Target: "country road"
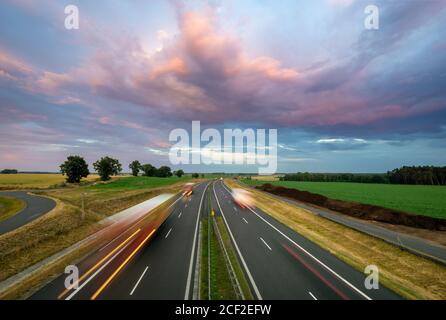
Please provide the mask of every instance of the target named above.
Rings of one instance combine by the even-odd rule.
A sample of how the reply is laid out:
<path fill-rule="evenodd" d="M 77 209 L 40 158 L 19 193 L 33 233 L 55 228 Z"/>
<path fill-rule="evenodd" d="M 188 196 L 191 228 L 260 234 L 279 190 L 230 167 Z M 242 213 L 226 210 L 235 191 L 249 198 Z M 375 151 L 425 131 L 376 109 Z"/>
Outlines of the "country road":
<path fill-rule="evenodd" d="M 0 196 L 1 195 L 17 198 L 22 200 L 26 203 L 26 207 L 20 212 L 16 214 L 10 218 L 4 221 L 0 222 L 0 235 L 14 230 L 38 218 L 44 214 L 52 210 L 56 205 L 55 201 L 48 198 L 32 195 L 31 195 L 24 191 L 8 191 L 6 192 L 0 192 Z"/>
<path fill-rule="evenodd" d="M 64 285 L 65 275 L 61 275 L 36 292 L 30 299 L 149 299 L 153 300 L 172 299 L 177 300 L 192 299 L 195 282 L 196 260 L 198 244 L 198 229 L 200 217 L 208 214 L 209 197 L 204 195 L 208 189 L 211 195 L 210 200 L 216 214 L 223 217 L 229 230 L 243 269 L 256 299 L 344 299 L 399 299 L 399 296 L 381 286 L 379 290 L 365 290 L 364 285 L 365 276 L 329 253 L 257 209 L 252 210 L 236 207 L 227 188 L 222 181 L 199 183 L 190 199 L 185 201 L 179 195 L 171 205 L 168 219 L 157 230 L 143 219 L 108 244 L 90 255 L 78 265 L 81 277 L 80 285 L 77 289 L 65 290 Z"/>

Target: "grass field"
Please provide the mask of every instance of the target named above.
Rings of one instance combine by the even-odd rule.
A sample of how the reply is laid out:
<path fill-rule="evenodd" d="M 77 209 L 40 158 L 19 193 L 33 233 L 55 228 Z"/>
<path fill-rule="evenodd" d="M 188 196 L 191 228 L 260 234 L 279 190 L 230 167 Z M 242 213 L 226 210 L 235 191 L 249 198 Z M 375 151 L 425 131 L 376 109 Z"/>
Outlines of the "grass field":
<path fill-rule="evenodd" d="M 350 201 L 374 205 L 400 210 L 411 213 L 446 219 L 446 186 L 440 186 L 402 185 L 380 184 L 344 183 L 314 182 L 274 181 L 245 180 L 242 182 L 252 185 L 260 185 L 264 183 L 269 183 L 290 188 L 294 188 L 319 194 L 335 199 Z"/>
<path fill-rule="evenodd" d="M 11 217 L 25 208 L 26 205 L 24 201 L 11 197 L 4 196 L 0 196 L 0 222 L 7 219 Z"/>
<path fill-rule="evenodd" d="M 0 174 L 0 189 L 43 189 L 59 185 L 65 182 L 66 177 L 65 177 L 60 174 Z M 98 175 L 91 175 L 82 181 L 94 181 L 98 179 Z"/>
<path fill-rule="evenodd" d="M 179 182 L 185 182 L 189 179 L 184 177 L 182 178 L 174 177 L 168 178 L 146 177 L 124 177 L 110 183 L 103 184 L 99 183 L 95 185 L 84 188 L 87 190 L 98 191 L 102 192 L 121 191 L 128 191 L 149 188 L 155 188 L 164 186 L 172 184 Z"/>

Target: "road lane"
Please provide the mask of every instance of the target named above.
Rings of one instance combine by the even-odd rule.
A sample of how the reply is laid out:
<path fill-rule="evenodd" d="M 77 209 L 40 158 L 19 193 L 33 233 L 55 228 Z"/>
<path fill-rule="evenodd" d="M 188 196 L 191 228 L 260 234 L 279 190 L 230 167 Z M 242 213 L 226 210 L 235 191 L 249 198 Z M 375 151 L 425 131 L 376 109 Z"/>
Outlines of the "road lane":
<path fill-rule="evenodd" d="M 312 212 L 312 213 L 346 226 L 359 231 L 381 239 L 392 244 L 403 248 L 416 254 L 441 263 L 446 265 L 446 247 L 422 238 L 391 230 L 387 228 L 371 223 L 371 222 L 352 217 L 341 213 L 335 212 L 325 208 L 319 207 L 293 199 L 283 197 L 269 193 L 266 194 L 271 197 L 277 198 L 279 200 L 284 201 L 296 207 Z M 252 186 L 246 185 L 247 187 L 252 188 Z M 256 190 L 262 192 L 264 191 Z"/>
<path fill-rule="evenodd" d="M 233 207 L 233 203 L 226 201 L 230 197 L 230 193 L 220 180 L 214 184 L 215 195 L 219 199 L 213 205 L 224 215 L 260 291 L 264 299 L 314 299 L 308 292 L 321 299 L 395 299 L 400 298 L 392 292 L 382 287 L 378 290 L 365 290 L 364 285 L 365 276 L 338 259 L 334 256 L 258 209 L 252 211 L 240 208 L 236 211 Z M 270 246 L 271 251 L 260 241 L 259 236 Z"/>
<path fill-rule="evenodd" d="M 152 236 L 150 234 L 153 229 L 153 225 L 143 220 L 133 226 L 111 244 L 107 244 L 79 264 L 81 275 L 105 258 L 98 272 L 99 267 L 82 281 L 87 281 L 89 277 L 96 275 L 76 293 L 70 298 L 84 300 L 93 298 L 100 299 L 183 299 L 184 295 L 189 267 L 189 256 L 191 252 L 194 235 L 193 231 L 198 214 L 201 197 L 207 185 L 201 183 L 196 188 L 190 200 L 176 202 L 169 216 L 166 220 Z M 33 295 L 30 299 L 56 299 L 64 289 L 65 275 L 61 275 Z M 130 237 L 134 232 L 138 234 L 123 244 L 126 238 Z M 73 291 L 60 298 L 65 299 L 71 295 Z M 182 211 L 182 218 L 178 220 L 178 214 Z M 148 236 L 147 243 L 141 244 Z M 141 276 L 146 269 L 146 274 Z M 169 237 L 165 236 L 170 232 Z"/>
<path fill-rule="evenodd" d="M 167 220 L 160 228 L 150 244 L 138 257 L 133 260 L 103 293 L 99 299 L 126 299 L 149 300 L 180 300 L 185 298 L 185 292 L 189 282 L 189 295 L 191 287 L 188 277 L 190 268 L 190 261 L 195 261 L 195 249 L 192 254 L 192 248 L 196 247 L 195 229 L 197 220 L 206 186 L 205 184 L 198 186 L 189 201 L 178 205 Z M 132 295 L 129 294 L 146 266 L 150 267 L 149 272 L 140 283 Z M 167 239 L 164 235 L 168 233 L 172 229 Z M 181 219 L 177 218 L 181 211 Z"/>
<path fill-rule="evenodd" d="M 1 195 L 17 198 L 22 200 L 26 203 L 26 207 L 21 211 L 8 219 L 0 222 L 0 235 L 14 230 L 29 223 L 50 211 L 56 206 L 56 202 L 49 198 L 32 195 L 27 192 L 23 191 L 9 191 L 7 192 L 0 192 L 0 196 Z"/>

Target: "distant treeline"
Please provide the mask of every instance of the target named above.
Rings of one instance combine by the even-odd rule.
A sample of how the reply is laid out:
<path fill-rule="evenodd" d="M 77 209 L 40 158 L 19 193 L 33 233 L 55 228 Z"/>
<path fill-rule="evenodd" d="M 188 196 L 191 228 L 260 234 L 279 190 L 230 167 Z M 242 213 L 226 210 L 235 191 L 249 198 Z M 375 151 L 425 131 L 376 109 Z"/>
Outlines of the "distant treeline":
<path fill-rule="evenodd" d="M 18 172 L 18 170 L 14 169 L 5 169 L 1 171 L 0 172 L 2 174 L 17 174 Z"/>
<path fill-rule="evenodd" d="M 411 166 L 413 167 L 404 166 L 404 167 L 390 171 L 386 173 L 314 173 L 302 172 L 287 174 L 279 179 L 283 181 L 298 181 L 321 182 L 345 182 L 368 183 L 380 183 L 401 184 L 424 185 L 446 185 L 446 167 L 420 166 Z"/>
<path fill-rule="evenodd" d="M 446 185 L 446 167 L 421 166 L 417 167 L 410 167 L 407 166 L 388 172 L 388 178 L 390 183 L 397 184 L 407 184 L 430 185 Z"/>

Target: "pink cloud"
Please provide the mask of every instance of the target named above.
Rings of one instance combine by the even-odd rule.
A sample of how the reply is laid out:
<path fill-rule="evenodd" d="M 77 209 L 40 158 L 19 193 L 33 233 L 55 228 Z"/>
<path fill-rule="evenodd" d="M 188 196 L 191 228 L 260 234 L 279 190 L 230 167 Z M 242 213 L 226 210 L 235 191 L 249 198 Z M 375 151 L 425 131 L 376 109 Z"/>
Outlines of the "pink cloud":
<path fill-rule="evenodd" d="M 0 77 L 19 82 L 23 79 L 31 75 L 33 71 L 32 67 L 27 64 L 19 59 L 8 53 L 0 49 Z"/>
<path fill-rule="evenodd" d="M 318 86 L 327 79 L 336 82 L 336 73 L 332 73 L 329 66 L 303 72 L 292 66 L 284 66 L 279 60 L 269 56 L 251 56 L 246 53 L 238 35 L 220 30 L 218 17 L 211 9 L 200 12 L 180 12 L 178 16 L 179 34 L 167 41 L 160 52 L 148 53 L 143 49 L 138 39 L 126 36 L 103 35 L 103 40 L 92 41 L 90 45 L 96 46 L 95 54 L 79 66 L 65 73 L 41 72 L 33 87 L 49 95 L 56 95 L 62 93 L 66 96 L 76 95 L 83 90 L 87 96 L 78 98 L 84 100 L 92 93 L 119 103 L 129 103 L 141 109 L 141 113 L 150 117 L 154 114 L 186 121 L 202 119 L 210 123 L 221 123 L 227 121 L 269 122 L 279 125 L 293 126 L 300 125 L 320 126 L 344 124 L 359 125 L 375 122 L 383 119 L 406 116 L 401 106 L 382 106 L 356 97 L 353 93 L 357 84 L 364 76 L 364 71 L 351 74 L 347 81 L 343 80 L 335 88 L 317 91 L 311 90 L 312 86 Z M 144 131 L 144 124 L 130 119 L 115 120 L 111 117 L 101 115 L 108 112 L 105 107 L 95 109 L 100 124 L 121 126 Z"/>

